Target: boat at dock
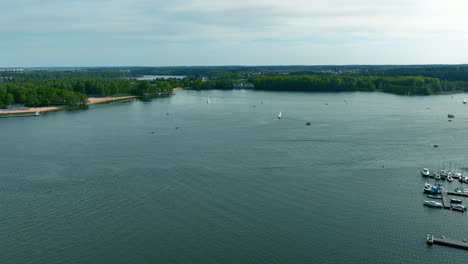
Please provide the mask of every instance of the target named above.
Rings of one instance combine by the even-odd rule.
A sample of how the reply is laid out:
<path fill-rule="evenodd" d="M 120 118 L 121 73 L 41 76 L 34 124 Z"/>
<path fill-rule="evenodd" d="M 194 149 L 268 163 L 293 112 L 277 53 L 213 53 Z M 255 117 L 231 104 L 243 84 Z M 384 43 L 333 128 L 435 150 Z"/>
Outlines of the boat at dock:
<path fill-rule="evenodd" d="M 452 210 L 457 211 L 465 212 L 466 210 L 466 206 L 461 205 L 457 204 L 452 204 L 451 207 Z"/>
<path fill-rule="evenodd" d="M 427 197 L 435 199 L 442 199 L 442 196 L 440 195 L 436 195 L 431 194 L 427 195 Z"/>
<path fill-rule="evenodd" d="M 428 168 L 423 168 L 423 170 L 421 172 L 422 176 L 427 177 L 430 175 L 430 172 Z"/>
<path fill-rule="evenodd" d="M 443 207 L 442 203 L 434 201 L 424 201 L 424 205 L 432 207 L 441 208 Z"/>
<path fill-rule="evenodd" d="M 452 203 L 462 203 L 462 200 L 458 199 L 451 198 L 450 201 Z"/>

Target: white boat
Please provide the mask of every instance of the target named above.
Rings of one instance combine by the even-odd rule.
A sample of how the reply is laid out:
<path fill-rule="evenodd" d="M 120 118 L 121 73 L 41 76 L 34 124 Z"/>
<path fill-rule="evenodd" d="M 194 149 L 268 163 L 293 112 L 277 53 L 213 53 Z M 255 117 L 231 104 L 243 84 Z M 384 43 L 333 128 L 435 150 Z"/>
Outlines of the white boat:
<path fill-rule="evenodd" d="M 424 205 L 428 206 L 441 208 L 443 207 L 442 203 L 434 201 L 424 201 Z"/>
<path fill-rule="evenodd" d="M 278 116 L 278 119 L 281 119 L 282 115 L 281 111 Z"/>
<path fill-rule="evenodd" d="M 207 102 L 207 104 L 210 104 L 211 102 L 211 97 L 208 97 Z"/>
<path fill-rule="evenodd" d="M 467 104 L 468 99 L 466 97 L 463 101 L 463 104 Z"/>
<path fill-rule="evenodd" d="M 447 179 L 447 181 L 452 182 L 453 180 L 452 176 L 448 176 Z"/>
<path fill-rule="evenodd" d="M 463 212 L 466 211 L 466 206 L 460 205 L 458 205 L 452 204 L 451 207 L 452 210 L 461 211 Z"/>
<path fill-rule="evenodd" d="M 430 172 L 428 168 L 423 168 L 423 170 L 421 172 L 422 176 L 427 177 L 430 175 Z"/>
<path fill-rule="evenodd" d="M 425 184 L 425 188 L 432 188 L 432 185 L 426 182 Z"/>
<path fill-rule="evenodd" d="M 40 116 L 41 115 L 39 111 L 38 111 L 33 115 L 36 116 Z"/>
<path fill-rule="evenodd" d="M 436 180 L 440 180 L 441 178 L 442 177 L 438 174 L 436 174 L 435 177 Z"/>

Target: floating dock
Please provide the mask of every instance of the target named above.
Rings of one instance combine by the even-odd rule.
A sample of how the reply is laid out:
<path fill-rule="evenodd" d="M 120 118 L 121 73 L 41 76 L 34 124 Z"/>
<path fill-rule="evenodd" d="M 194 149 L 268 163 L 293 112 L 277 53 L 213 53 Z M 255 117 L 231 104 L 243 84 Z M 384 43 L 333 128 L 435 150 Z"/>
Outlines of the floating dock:
<path fill-rule="evenodd" d="M 442 202 L 443 206 L 445 209 L 449 209 L 451 208 L 451 204 L 449 195 L 447 191 L 442 191 L 441 194 L 442 198 Z"/>
<path fill-rule="evenodd" d="M 460 241 L 444 237 L 445 236 L 435 236 L 431 234 L 428 234 L 427 237 L 427 244 L 432 245 L 432 244 L 436 244 L 454 247 L 463 249 L 468 250 L 468 242 L 466 239 L 462 241 Z"/>

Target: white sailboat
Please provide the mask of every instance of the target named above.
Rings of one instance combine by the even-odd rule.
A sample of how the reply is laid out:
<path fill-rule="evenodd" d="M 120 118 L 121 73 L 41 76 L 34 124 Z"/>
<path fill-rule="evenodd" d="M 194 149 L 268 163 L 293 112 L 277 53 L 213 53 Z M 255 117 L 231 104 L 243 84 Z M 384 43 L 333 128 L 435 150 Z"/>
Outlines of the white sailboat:
<path fill-rule="evenodd" d="M 281 119 L 282 115 L 281 111 L 278 116 L 278 119 Z"/>
<path fill-rule="evenodd" d="M 463 104 L 467 104 L 468 99 L 466 97 L 463 102 Z"/>

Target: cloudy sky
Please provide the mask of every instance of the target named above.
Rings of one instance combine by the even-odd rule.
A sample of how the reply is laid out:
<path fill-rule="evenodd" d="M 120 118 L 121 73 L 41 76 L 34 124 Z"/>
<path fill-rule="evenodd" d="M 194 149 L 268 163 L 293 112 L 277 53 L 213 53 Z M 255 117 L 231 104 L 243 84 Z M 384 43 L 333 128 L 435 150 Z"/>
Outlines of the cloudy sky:
<path fill-rule="evenodd" d="M 16 0 L 2 2 L 0 10 L 0 67 L 65 66 L 128 66 L 132 65 L 151 66 L 194 65 L 319 65 L 342 64 L 455 64 L 468 63 L 468 1 L 463 0 L 206 0 Z"/>

